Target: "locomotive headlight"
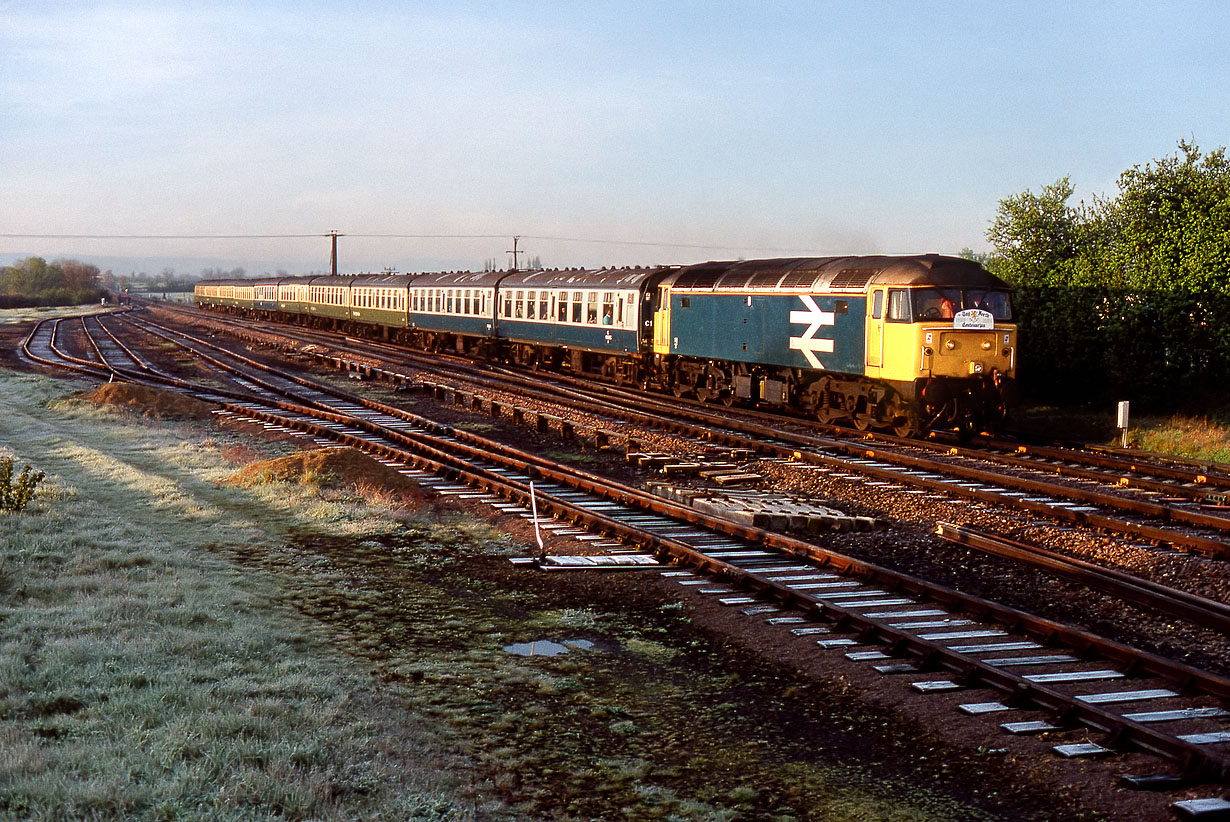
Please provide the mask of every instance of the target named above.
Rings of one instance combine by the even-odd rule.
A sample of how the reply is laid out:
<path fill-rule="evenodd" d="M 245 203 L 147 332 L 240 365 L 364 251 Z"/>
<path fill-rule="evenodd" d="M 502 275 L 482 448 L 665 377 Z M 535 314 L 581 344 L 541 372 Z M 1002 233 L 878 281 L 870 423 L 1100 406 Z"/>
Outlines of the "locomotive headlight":
<path fill-rule="evenodd" d="M 981 342 L 981 348 L 988 351 L 992 349 L 992 344 L 989 340 Z"/>
<path fill-rule="evenodd" d="M 945 342 L 945 346 L 949 351 L 954 350 L 956 346 L 956 342 L 950 339 Z"/>

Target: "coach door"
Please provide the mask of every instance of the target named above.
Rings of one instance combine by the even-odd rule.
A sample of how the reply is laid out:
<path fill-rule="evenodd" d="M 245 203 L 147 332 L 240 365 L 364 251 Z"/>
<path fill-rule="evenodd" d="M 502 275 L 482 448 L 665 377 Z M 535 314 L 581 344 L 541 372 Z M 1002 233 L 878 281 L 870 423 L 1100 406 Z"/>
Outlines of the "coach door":
<path fill-rule="evenodd" d="M 885 289 L 876 289 L 872 294 L 872 298 L 868 304 L 868 315 L 866 323 L 866 364 L 870 377 L 870 368 L 882 368 L 883 331 L 885 302 Z"/>

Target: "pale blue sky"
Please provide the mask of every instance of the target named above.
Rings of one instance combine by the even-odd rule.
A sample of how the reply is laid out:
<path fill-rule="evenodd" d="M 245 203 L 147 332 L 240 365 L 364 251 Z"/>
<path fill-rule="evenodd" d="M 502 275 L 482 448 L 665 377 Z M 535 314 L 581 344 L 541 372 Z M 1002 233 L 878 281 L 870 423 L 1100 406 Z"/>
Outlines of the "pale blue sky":
<path fill-rule="evenodd" d="M 1230 5 L 1220 2 L 541 2 L 0 2 L 0 234 L 417 234 L 498 236 L 460 239 L 345 237 L 339 243 L 343 270 L 475 268 L 491 257 L 504 266 L 513 233 L 548 266 L 632 264 L 795 254 L 949 252 L 986 248 L 985 231 L 1001 198 L 1070 174 L 1079 198 L 1112 194 L 1120 171 L 1175 152 L 1181 137 L 1211 149 L 1230 143 Z M 0 238 L 0 254 L 151 257 L 145 268 L 190 257 L 258 271 L 320 269 L 329 262 L 326 239 L 108 240 Z"/>

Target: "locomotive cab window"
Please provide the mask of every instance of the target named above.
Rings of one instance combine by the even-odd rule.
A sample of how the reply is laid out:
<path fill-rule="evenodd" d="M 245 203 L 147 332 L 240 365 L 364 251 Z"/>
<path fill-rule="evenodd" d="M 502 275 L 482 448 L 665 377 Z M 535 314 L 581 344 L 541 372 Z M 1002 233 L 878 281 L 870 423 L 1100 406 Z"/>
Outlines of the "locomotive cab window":
<path fill-rule="evenodd" d="M 965 293 L 965 307 L 979 309 L 990 312 L 996 320 L 1007 321 L 1011 320 L 1013 315 L 1010 292 L 1001 290 L 967 289 Z"/>
<path fill-rule="evenodd" d="M 887 319 L 891 322 L 912 322 L 912 317 L 909 299 L 907 291 L 900 289 L 890 289 L 888 293 L 888 304 Z"/>
<path fill-rule="evenodd" d="M 873 293 L 871 316 L 874 319 L 881 319 L 883 316 L 884 300 L 884 291 L 878 290 Z"/>
<path fill-rule="evenodd" d="M 962 310 L 962 295 L 960 289 L 952 288 L 924 288 L 912 290 L 912 312 L 914 317 L 924 320 L 943 319 L 951 319 L 957 311 Z"/>

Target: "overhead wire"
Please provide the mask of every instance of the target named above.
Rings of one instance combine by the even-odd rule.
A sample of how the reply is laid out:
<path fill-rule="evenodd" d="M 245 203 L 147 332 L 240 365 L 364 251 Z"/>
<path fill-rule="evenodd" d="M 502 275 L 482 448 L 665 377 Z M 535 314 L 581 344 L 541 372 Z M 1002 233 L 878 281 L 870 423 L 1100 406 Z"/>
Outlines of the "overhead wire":
<path fill-rule="evenodd" d="M 393 233 L 364 233 L 329 232 L 323 233 L 249 234 L 80 234 L 58 233 L 0 233 L 0 239 L 15 239 L 144 240 L 232 240 L 255 239 L 304 239 L 337 236 L 353 238 L 422 239 L 503 239 L 514 235 L 507 233 L 463 234 Z M 520 234 L 521 238 L 547 242 L 561 242 L 619 246 L 700 250 L 797 252 L 806 253 L 809 249 L 698 243 L 675 243 L 667 242 Z"/>

